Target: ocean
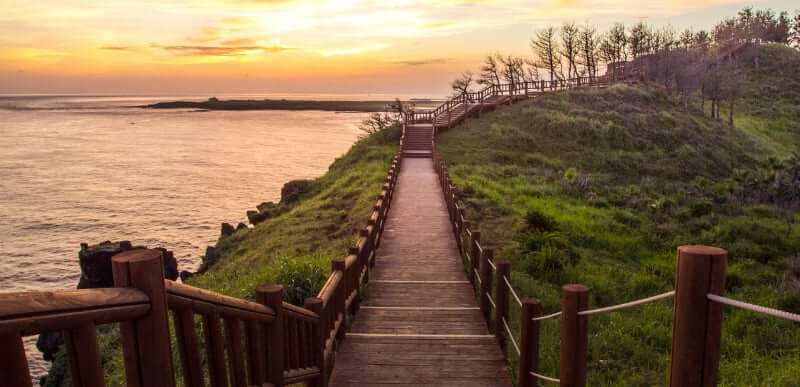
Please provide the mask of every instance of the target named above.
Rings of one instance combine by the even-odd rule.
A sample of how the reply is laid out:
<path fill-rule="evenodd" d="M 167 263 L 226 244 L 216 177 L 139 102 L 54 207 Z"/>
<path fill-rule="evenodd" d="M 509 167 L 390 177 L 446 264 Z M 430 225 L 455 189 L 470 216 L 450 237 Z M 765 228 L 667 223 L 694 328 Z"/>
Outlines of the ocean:
<path fill-rule="evenodd" d="M 104 241 L 130 240 L 133 244 L 174 250 L 180 270 L 195 270 L 207 246 L 216 243 L 222 222 L 246 222 L 245 212 L 263 201 L 278 201 L 282 185 L 290 180 L 320 177 L 336 157 L 341 156 L 359 137 L 358 125 L 368 114 L 315 111 L 203 111 L 142 109 L 135 106 L 162 101 L 206 99 L 202 96 L 37 96 L 0 96 L 0 252 L 0 292 L 74 289 L 80 274 L 77 257 L 81 241 L 92 244 Z M 33 377 L 46 373 L 46 365 L 33 345 L 35 337 L 25 339 Z M 222 98 L 266 98 L 275 96 L 218 96 Z M 293 98 L 334 99 L 338 96 L 302 96 Z"/>

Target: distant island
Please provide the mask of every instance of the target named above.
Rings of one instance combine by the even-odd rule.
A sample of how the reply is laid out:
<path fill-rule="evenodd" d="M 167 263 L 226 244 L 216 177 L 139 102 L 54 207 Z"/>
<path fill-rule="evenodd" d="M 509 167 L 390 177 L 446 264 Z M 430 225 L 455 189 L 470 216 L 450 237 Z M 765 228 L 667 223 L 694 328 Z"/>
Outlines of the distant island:
<path fill-rule="evenodd" d="M 395 101 L 325 101 L 303 100 L 288 100 L 284 99 L 278 100 L 269 99 L 257 100 L 222 100 L 212 97 L 205 101 L 183 101 L 161 102 L 138 107 L 153 109 L 191 109 L 214 110 L 315 110 L 349 112 L 379 112 L 386 111 L 389 106 L 396 103 Z M 418 107 L 435 107 L 439 101 L 424 99 L 414 99 L 411 103 Z"/>

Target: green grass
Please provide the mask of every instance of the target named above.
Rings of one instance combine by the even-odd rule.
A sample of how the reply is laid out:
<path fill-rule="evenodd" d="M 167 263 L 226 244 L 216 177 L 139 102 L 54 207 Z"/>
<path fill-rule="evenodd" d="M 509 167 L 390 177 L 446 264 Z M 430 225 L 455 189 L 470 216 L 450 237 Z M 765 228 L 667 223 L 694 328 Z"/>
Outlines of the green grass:
<path fill-rule="evenodd" d="M 795 227 L 788 236 L 786 224 L 770 206 L 742 204 L 735 199 L 737 171 L 758 169 L 768 157 L 784 157 L 799 150 L 800 118 L 793 109 L 756 113 L 755 91 L 742 98 L 735 128 L 685 110 L 660 88 L 616 86 L 603 90 L 578 90 L 550 95 L 504 107 L 445 132 L 437 138 L 437 147 L 449 164 L 450 175 L 464 195 L 468 218 L 479 226 L 483 240 L 495 246 L 497 258 L 511 260 L 513 283 L 524 295 L 541 299 L 546 313 L 559 310 L 561 284 L 581 282 L 591 288 L 591 306 L 607 306 L 667 291 L 673 288 L 676 246 L 683 244 L 707 244 L 729 249 L 728 294 L 734 298 L 795 311 L 800 311 L 797 256 L 800 249 L 800 231 Z M 590 326 L 590 385 L 665 385 L 667 377 L 671 336 L 671 303 L 662 302 L 608 315 L 592 316 Z M 725 313 L 722 343 L 721 385 L 797 385 L 800 366 L 800 331 L 795 324 L 728 308 Z M 543 322 L 542 374 L 558 375 L 558 321 Z M 796 107 L 800 99 L 792 95 L 772 102 Z M 782 82 L 768 77 L 765 70 L 762 82 Z"/>

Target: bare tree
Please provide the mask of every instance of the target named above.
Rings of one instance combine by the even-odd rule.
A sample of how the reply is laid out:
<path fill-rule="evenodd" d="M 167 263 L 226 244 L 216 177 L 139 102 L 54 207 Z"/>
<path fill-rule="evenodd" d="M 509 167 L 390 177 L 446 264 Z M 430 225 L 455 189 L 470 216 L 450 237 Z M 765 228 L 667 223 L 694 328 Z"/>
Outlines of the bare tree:
<path fill-rule="evenodd" d="M 577 57 L 579 49 L 579 30 L 574 23 L 564 23 L 561 28 L 560 32 L 561 42 L 561 54 L 567 62 L 567 78 L 575 78 L 579 76 L 577 65 Z"/>
<path fill-rule="evenodd" d="M 793 22 L 793 27 L 792 27 L 789 40 L 795 47 L 800 48 L 800 11 L 798 11 L 795 16 Z"/>
<path fill-rule="evenodd" d="M 498 57 L 502 58 L 499 53 L 486 56 L 480 70 L 478 81 L 479 84 L 487 86 L 500 84 L 500 75 L 502 70 L 500 67 Z"/>
<path fill-rule="evenodd" d="M 547 27 L 537 32 L 535 37 L 531 39 L 530 44 L 536 58 L 537 67 L 544 68 L 549 74 L 550 82 L 560 78 L 561 63 L 558 57 L 558 43 L 556 39 L 555 27 Z"/>
<path fill-rule="evenodd" d="M 647 53 L 650 50 L 649 45 L 648 38 L 650 34 L 650 29 L 644 22 L 640 21 L 630 28 L 628 42 L 633 59 L 635 59 L 642 55 Z"/>
<path fill-rule="evenodd" d="M 517 57 L 509 55 L 504 57 L 500 57 L 500 62 L 503 66 L 501 73 L 503 80 L 507 83 L 514 85 L 524 80 L 525 72 L 525 59 L 521 57 Z"/>
<path fill-rule="evenodd" d="M 579 60 L 583 65 L 587 73 L 592 80 L 597 76 L 598 51 L 597 44 L 596 28 L 587 24 L 579 30 Z"/>
<path fill-rule="evenodd" d="M 474 74 L 471 72 L 464 72 L 456 79 L 451 82 L 451 88 L 453 92 L 454 96 L 457 96 L 468 93 L 472 91 L 471 89 L 474 82 Z"/>

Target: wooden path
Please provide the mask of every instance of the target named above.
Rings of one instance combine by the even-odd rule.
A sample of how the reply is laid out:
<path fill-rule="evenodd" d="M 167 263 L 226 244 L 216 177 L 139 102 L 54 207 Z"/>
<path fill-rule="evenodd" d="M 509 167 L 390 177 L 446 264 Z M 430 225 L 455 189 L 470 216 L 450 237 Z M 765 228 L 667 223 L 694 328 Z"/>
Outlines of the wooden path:
<path fill-rule="evenodd" d="M 404 160 L 397 188 L 367 292 L 350 331 L 337 352 L 330 386 L 409 386 L 428 385 L 451 386 L 511 386 L 510 372 L 494 336 L 490 334 L 466 277 L 453 235 L 442 193 L 430 158 L 409 158 Z"/>

